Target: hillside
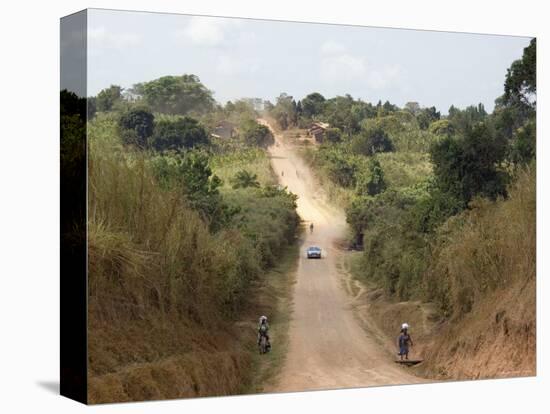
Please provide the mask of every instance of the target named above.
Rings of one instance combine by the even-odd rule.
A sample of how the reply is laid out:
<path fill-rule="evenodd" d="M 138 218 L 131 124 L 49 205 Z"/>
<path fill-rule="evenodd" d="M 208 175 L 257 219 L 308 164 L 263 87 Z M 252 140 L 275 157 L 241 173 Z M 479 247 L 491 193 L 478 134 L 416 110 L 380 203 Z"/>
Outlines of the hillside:
<path fill-rule="evenodd" d="M 448 297 L 447 312 L 442 312 L 437 303 L 418 300 L 399 301 L 394 299 L 374 283 L 365 279 L 361 271 L 361 258 L 356 256 L 351 263 L 352 273 L 369 287 L 362 301 L 365 305 L 359 310 L 368 318 L 374 320 L 386 338 L 385 344 L 390 349 L 394 346 L 397 321 L 407 321 L 411 326 L 415 343 L 412 356 L 426 361 L 413 370 L 419 375 L 440 380 L 490 378 L 517 376 L 531 376 L 536 374 L 536 334 L 535 203 L 536 199 L 534 174 L 533 170 L 525 170 L 511 189 L 509 199 L 491 203 L 481 201 L 473 210 L 451 220 L 442 230 L 424 283 Z M 468 292 L 476 292 L 472 297 Z"/>
<path fill-rule="evenodd" d="M 349 266 L 355 277 L 367 287 L 356 304 L 361 320 L 372 319 L 385 337 L 384 344 L 392 349 L 401 323 L 408 321 L 418 342 L 413 355 L 426 359 L 415 371 L 420 375 L 438 379 L 479 378 L 534 375 L 536 355 L 535 343 L 536 183 L 536 95 L 536 82 L 531 76 L 536 44 L 533 40 L 521 59 L 513 63 L 505 78 L 503 95 L 497 98 L 494 112 L 488 113 L 481 103 L 462 109 L 451 106 L 445 116 L 432 107 L 421 107 L 413 101 L 401 108 L 388 102 L 373 105 L 347 95 L 326 99 L 320 93 L 312 93 L 295 105 L 288 95 L 282 94 L 270 113 L 287 137 L 302 148 L 301 153 L 333 204 L 345 207 L 349 226 L 348 247 L 360 251 Z M 324 131 L 313 143 L 300 136 L 309 124 Z M 310 108 L 307 112 L 293 108 Z"/>
<path fill-rule="evenodd" d="M 254 121 L 254 112 L 245 104 L 232 113 L 217 114 L 205 92 L 205 113 L 191 116 L 151 111 L 144 103 L 130 103 L 121 99 L 120 88 L 112 87 L 108 96 L 115 95 L 115 102 L 102 102 L 101 111 L 88 113 L 88 309 L 89 403 L 98 403 L 247 393 L 259 386 L 253 382 L 268 368 L 256 358 L 256 323 L 259 313 L 269 311 L 274 318 L 275 331 L 281 331 L 281 346 L 284 338 L 284 312 L 277 310 L 286 299 L 294 254 L 293 250 L 299 226 L 294 195 L 278 187 L 261 141 L 271 136 Z M 209 116 L 242 118 L 242 128 L 232 141 L 214 141 L 209 132 Z M 64 137 L 73 137 L 72 130 L 85 127 L 81 112 L 70 113 L 70 105 L 79 99 L 64 90 L 62 97 L 68 112 L 63 124 Z M 63 140 L 64 157 L 70 157 L 72 146 L 80 143 Z M 192 76 L 184 81 L 199 82 Z"/>

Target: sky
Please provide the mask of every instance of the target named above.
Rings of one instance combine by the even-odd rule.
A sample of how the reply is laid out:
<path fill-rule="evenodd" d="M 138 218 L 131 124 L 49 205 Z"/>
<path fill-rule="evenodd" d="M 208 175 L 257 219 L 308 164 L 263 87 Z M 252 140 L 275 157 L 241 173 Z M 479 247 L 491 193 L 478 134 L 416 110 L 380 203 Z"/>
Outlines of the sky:
<path fill-rule="evenodd" d="M 88 95 L 93 95 L 114 83 L 127 89 L 136 83 L 152 80 L 167 75 L 195 74 L 214 94 L 214 98 L 220 103 L 246 97 L 257 97 L 273 101 L 284 91 L 298 100 L 312 92 L 319 92 L 327 98 L 348 94 L 369 102 L 386 101 L 402 106 L 409 101 L 416 101 L 422 106 L 434 106 L 444 114 L 452 104 L 461 108 L 482 102 L 490 112 L 493 108 L 495 99 L 502 94 L 506 70 L 514 60 L 521 58 L 523 49 L 529 44 L 530 38 L 520 37 L 302 23 L 135 12 L 126 12 L 90 9 L 88 17 Z"/>

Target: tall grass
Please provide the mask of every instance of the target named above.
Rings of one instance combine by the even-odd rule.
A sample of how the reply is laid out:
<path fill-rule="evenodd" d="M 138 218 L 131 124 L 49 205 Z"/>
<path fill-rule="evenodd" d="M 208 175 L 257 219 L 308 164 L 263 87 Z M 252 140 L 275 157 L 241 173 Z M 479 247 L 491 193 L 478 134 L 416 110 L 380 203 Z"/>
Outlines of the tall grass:
<path fill-rule="evenodd" d="M 452 218 L 440 229 L 428 272 L 426 273 L 425 286 L 429 299 L 437 301 L 449 315 L 460 317 L 471 311 L 475 304 L 491 292 L 511 286 L 518 281 L 526 283 L 535 279 L 536 251 L 536 204 L 535 171 L 532 167 L 519 172 L 517 178 L 509 189 L 509 199 L 495 202 L 479 199 L 474 202 L 472 209 Z"/>
<path fill-rule="evenodd" d="M 88 222 L 89 238 L 89 318 L 90 402 L 126 401 L 159 398 L 232 394 L 240 392 L 252 374 L 249 346 L 253 344 L 254 332 L 239 332 L 234 323 L 247 302 L 254 282 L 259 279 L 266 264 L 260 247 L 250 235 L 235 225 L 212 234 L 196 212 L 189 207 L 181 190 L 159 185 L 151 168 L 150 154 L 125 148 L 118 142 L 114 120 L 107 116 L 94 120 L 89 126 L 89 202 Z M 287 244 L 298 223 L 292 223 L 288 227 L 278 224 L 287 231 L 282 236 Z M 289 211 L 293 211 L 293 205 L 284 205 Z"/>
<path fill-rule="evenodd" d="M 448 221 L 440 231 L 425 279 L 425 288 L 429 299 L 436 302 L 445 313 L 445 322 L 436 331 L 432 341 L 427 343 L 423 352 L 426 362 L 421 369 L 422 374 L 435 378 L 465 378 L 527 376 L 536 375 L 536 211 L 535 168 L 531 167 L 519 173 L 509 190 L 509 199 L 493 202 L 478 200 L 471 210 Z"/>

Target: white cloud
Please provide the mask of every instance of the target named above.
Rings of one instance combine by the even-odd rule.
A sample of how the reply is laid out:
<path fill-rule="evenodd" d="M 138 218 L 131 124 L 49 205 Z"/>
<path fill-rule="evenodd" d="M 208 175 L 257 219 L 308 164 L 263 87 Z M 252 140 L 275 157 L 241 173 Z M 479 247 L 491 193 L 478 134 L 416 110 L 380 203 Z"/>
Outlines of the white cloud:
<path fill-rule="evenodd" d="M 219 20 L 215 21 L 208 19 L 197 17 L 193 17 L 190 23 L 183 32 L 183 35 L 187 36 L 192 42 L 200 45 L 211 46 L 219 45 L 224 40 L 223 31 Z"/>
<path fill-rule="evenodd" d="M 396 84 L 401 85 L 403 74 L 402 69 L 397 65 L 393 65 L 391 66 L 385 66 L 380 69 L 375 69 L 368 71 L 366 80 L 369 87 L 376 90 L 381 89 L 392 86 Z"/>
<path fill-rule="evenodd" d="M 366 75 L 366 60 L 363 58 L 354 56 L 350 54 L 345 53 L 321 58 L 321 77 L 326 81 L 333 81 L 346 80 L 350 81 L 360 79 Z"/>
<path fill-rule="evenodd" d="M 88 41 L 93 45 L 106 48 L 121 49 L 138 45 L 141 40 L 141 36 L 136 33 L 123 32 L 119 33 L 110 32 L 105 27 L 101 26 L 102 27 L 95 27 L 88 30 Z"/>
<path fill-rule="evenodd" d="M 92 48 L 113 49 L 123 49 L 138 45 L 141 41 L 141 36 L 135 33 L 124 32 L 120 33 L 115 33 L 108 31 L 105 27 L 102 26 L 96 27 L 88 29 L 88 41 Z"/>
<path fill-rule="evenodd" d="M 184 38 L 189 40 L 196 45 L 213 47 L 222 45 L 232 33 L 231 31 L 241 24 L 240 21 L 232 19 L 225 19 L 205 17 L 199 17 L 195 16 L 190 19 L 190 23 L 182 30 L 181 30 L 176 33 L 177 37 Z"/>
<path fill-rule="evenodd" d="M 333 41 L 327 41 L 321 45 L 321 53 L 327 55 L 341 54 L 342 53 L 346 51 L 346 47 L 341 44 L 337 42 Z"/>
<path fill-rule="evenodd" d="M 327 41 L 321 46 L 320 51 L 321 56 L 320 63 L 320 76 L 323 81 L 337 83 L 345 82 L 346 83 L 364 83 L 367 87 L 377 90 L 392 86 L 400 82 L 403 72 L 398 65 L 388 65 L 379 68 L 369 62 L 366 57 L 350 52 L 347 47 L 339 43 L 332 41 Z"/>
<path fill-rule="evenodd" d="M 260 63 L 257 59 L 247 58 L 241 58 L 233 57 L 229 55 L 222 55 L 218 57 L 216 69 L 219 74 L 233 76 L 235 75 L 246 74 L 250 75 L 256 73 L 260 68 Z"/>

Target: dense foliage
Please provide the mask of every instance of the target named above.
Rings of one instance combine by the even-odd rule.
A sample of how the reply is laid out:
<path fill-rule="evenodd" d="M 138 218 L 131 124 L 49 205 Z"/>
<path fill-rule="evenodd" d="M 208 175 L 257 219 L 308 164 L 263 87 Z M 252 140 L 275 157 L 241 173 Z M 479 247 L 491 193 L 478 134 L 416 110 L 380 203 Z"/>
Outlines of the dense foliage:
<path fill-rule="evenodd" d="M 65 170 L 83 163 L 84 133 L 88 131 L 89 159 L 89 302 L 90 344 L 90 383 L 94 401 L 108 401 L 117 391 L 116 400 L 133 399 L 141 392 L 164 398 L 153 378 L 159 375 L 188 383 L 163 388 L 181 397 L 182 389 L 189 395 L 239 391 L 235 384 L 244 379 L 249 362 L 238 346 L 221 349 L 210 333 L 224 336 L 224 343 L 235 344 L 239 339 L 232 323 L 246 305 L 250 292 L 294 240 L 299 223 L 295 195 L 278 186 L 264 148 L 274 143 L 269 129 L 257 122 L 256 99 L 218 103 L 196 75 L 188 75 L 168 76 L 137 84 L 125 91 L 115 84 L 86 100 L 64 90 L 61 95 L 62 162 Z M 534 39 L 505 75 L 503 96 L 497 98 L 494 112 L 488 113 L 481 103 L 461 109 L 451 105 L 446 116 L 436 108 L 409 102 L 402 108 L 387 101 L 374 104 L 348 95 L 327 98 L 316 91 L 299 100 L 283 92 L 274 103 L 264 102 L 265 111 L 284 130 L 309 127 L 314 122 L 328 123 L 320 145 L 306 147 L 304 154 L 333 193 L 343 198 L 353 246 L 363 251 L 359 274 L 397 300 L 419 299 L 435 302 L 447 317 L 461 318 L 473 309 L 479 293 L 534 274 L 535 161 L 536 153 L 536 43 Z M 140 374 L 150 377 L 151 389 L 136 388 Z M 136 340 L 136 332 L 147 332 L 148 338 Z"/>
<path fill-rule="evenodd" d="M 269 129 L 264 125 L 258 124 L 255 120 L 249 119 L 242 123 L 241 130 L 242 138 L 245 144 L 249 146 L 254 146 L 266 148 L 275 142 Z"/>
<path fill-rule="evenodd" d="M 122 114 L 119 119 L 119 130 L 123 143 L 127 145 L 134 145 L 140 148 L 147 148 L 149 144 L 148 139 L 153 134 L 154 120 L 154 115 L 146 109 L 136 108 L 128 111 Z"/>
<path fill-rule="evenodd" d="M 81 156 L 87 130 L 89 150 L 89 269 L 90 389 L 91 400 L 97 402 L 219 394 L 239 392 L 252 374 L 248 350 L 249 338 L 242 338 L 233 324 L 253 298 L 253 288 L 264 283 L 265 272 L 275 266 L 295 240 L 299 221 L 296 211 L 296 197 L 285 189 L 278 188 L 264 148 L 273 141 L 270 131 L 256 121 L 257 114 L 248 101 L 228 102 L 224 107 L 215 105 L 209 90 L 193 74 L 179 77 L 170 76 L 136 85 L 127 94 L 114 85 L 86 101 L 66 92 L 62 92 L 62 156 L 65 169 L 74 155 L 80 157 L 73 162 L 85 165 Z M 221 122 L 235 129 L 232 138 L 219 138 L 214 132 Z M 99 111 L 86 122 L 86 112 L 92 100 Z M 157 375 L 171 380 L 166 383 L 150 377 Z M 216 371 L 215 381 L 208 373 Z M 221 337 L 220 346 L 213 342 Z"/>
<path fill-rule="evenodd" d="M 158 151 L 168 151 L 170 150 L 177 151 L 194 148 L 195 147 L 208 145 L 210 141 L 208 132 L 197 120 L 187 116 L 172 116 L 164 115 L 156 118 L 155 122 L 154 131 L 150 144 L 151 147 Z"/>
<path fill-rule="evenodd" d="M 110 87 L 102 90 L 98 93 L 95 99 L 96 110 L 103 112 L 112 110 L 116 104 L 120 102 L 122 98 L 122 88 L 117 85 L 111 85 Z"/>
<path fill-rule="evenodd" d="M 422 108 L 417 102 L 408 102 L 403 109 L 389 103 L 373 105 L 354 99 L 350 95 L 322 100 L 317 93 L 309 94 L 302 102 L 302 113 L 295 124 L 305 124 L 311 119 L 329 123 L 330 127 L 339 131 L 340 139 L 329 139 L 326 130 L 324 143 L 316 149 L 304 150 L 308 160 L 328 181 L 328 186 L 336 186 L 345 192 L 332 192 L 347 203 L 346 213 L 351 232 L 352 244 L 362 249 L 361 273 L 365 279 L 385 288 L 388 294 L 401 300 L 413 298 L 436 301 L 447 314 L 461 315 L 472 307 L 478 285 L 471 284 L 467 289 L 457 288 L 461 275 L 454 275 L 453 287 L 439 282 L 449 257 L 441 261 L 441 251 L 459 251 L 459 242 L 452 237 L 466 237 L 465 222 L 476 222 L 476 214 L 488 217 L 490 211 L 514 209 L 516 204 L 507 202 L 509 197 L 521 197 L 519 193 L 532 191 L 536 150 L 536 98 L 535 59 L 536 40 L 525 49 L 522 59 L 512 63 L 505 78 L 503 95 L 497 99 L 493 113 L 488 113 L 481 103 L 461 109 L 452 105 L 444 116 L 434 107 Z M 491 220 L 491 229 L 485 234 L 495 234 L 499 231 Z M 525 214 L 534 219 L 534 210 L 526 210 Z M 468 254 L 475 255 L 475 248 L 471 247 Z M 529 185 L 529 189 L 518 188 Z"/>
<path fill-rule="evenodd" d="M 212 92 L 203 85 L 198 77 L 194 75 L 185 74 L 181 76 L 166 76 L 147 82 L 136 84 L 133 88 L 133 92 L 142 98 L 154 111 L 168 114 L 179 115 L 186 115 L 191 113 L 200 114 L 210 111 L 214 105 L 214 100 L 212 96 Z"/>

